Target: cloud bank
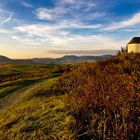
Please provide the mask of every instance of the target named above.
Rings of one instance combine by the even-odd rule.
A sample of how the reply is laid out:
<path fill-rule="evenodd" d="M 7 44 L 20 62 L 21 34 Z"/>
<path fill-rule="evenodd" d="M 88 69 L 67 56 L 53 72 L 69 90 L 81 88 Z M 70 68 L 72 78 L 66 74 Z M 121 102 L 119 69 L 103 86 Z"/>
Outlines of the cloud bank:
<path fill-rule="evenodd" d="M 51 50 L 47 52 L 55 54 L 61 54 L 66 55 L 64 54 L 71 55 L 100 55 L 107 54 L 105 55 L 109 54 L 112 54 L 113 55 L 117 53 L 119 51 L 117 50 Z"/>
<path fill-rule="evenodd" d="M 104 29 L 109 30 L 114 30 L 124 28 L 135 26 L 135 25 L 140 24 L 140 12 L 139 12 L 135 14 L 130 18 L 119 22 L 114 23 L 110 25 L 106 28 Z"/>

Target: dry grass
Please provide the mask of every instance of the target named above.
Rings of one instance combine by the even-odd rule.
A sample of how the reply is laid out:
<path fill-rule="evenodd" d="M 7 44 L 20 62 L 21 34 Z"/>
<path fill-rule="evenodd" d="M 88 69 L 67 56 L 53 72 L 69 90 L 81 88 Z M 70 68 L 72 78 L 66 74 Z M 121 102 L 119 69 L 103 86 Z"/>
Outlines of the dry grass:
<path fill-rule="evenodd" d="M 71 113 L 75 120 L 76 121 L 75 126 L 72 126 L 72 131 L 76 134 L 76 138 L 81 139 L 99 139 L 103 140 L 107 139 L 114 140 L 118 139 L 119 140 L 135 140 L 140 139 L 139 133 L 140 127 L 140 94 L 140 54 L 122 54 L 109 60 L 96 63 L 92 64 L 84 64 L 79 67 L 73 71 L 69 74 L 64 76 L 59 82 L 58 87 L 62 89 L 61 93 L 67 93 L 67 95 L 65 103 L 67 108 Z"/>

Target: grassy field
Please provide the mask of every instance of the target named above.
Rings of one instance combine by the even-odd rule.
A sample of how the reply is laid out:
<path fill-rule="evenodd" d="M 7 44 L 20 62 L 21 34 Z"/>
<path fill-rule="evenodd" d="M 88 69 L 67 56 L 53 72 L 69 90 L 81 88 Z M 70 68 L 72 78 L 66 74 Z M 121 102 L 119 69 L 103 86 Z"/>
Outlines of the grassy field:
<path fill-rule="evenodd" d="M 54 65 L 42 64 L 9 64 L 1 63 L 0 66 L 0 139 L 3 140 L 9 139 L 7 140 L 22 139 L 54 139 L 58 138 L 62 139 L 63 138 L 65 139 L 70 138 L 70 130 L 67 129 L 67 121 L 69 120 L 69 116 L 64 108 L 65 107 L 63 102 L 64 96 L 57 96 L 53 95 L 49 92 L 50 88 L 52 91 L 52 85 L 56 83 L 63 73 L 68 73 L 72 67 L 76 67 L 71 64 L 58 65 L 52 64 Z"/>
<path fill-rule="evenodd" d="M 139 140 L 140 138 L 139 132 L 140 128 L 140 54 L 126 54 L 124 53 L 105 61 L 101 61 L 93 63 L 67 64 L 60 65 L 34 64 L 7 64 L 1 63 L 0 66 L 0 140 L 24 140 L 28 139 L 39 140 L 73 140 L 77 139 L 82 140 Z"/>

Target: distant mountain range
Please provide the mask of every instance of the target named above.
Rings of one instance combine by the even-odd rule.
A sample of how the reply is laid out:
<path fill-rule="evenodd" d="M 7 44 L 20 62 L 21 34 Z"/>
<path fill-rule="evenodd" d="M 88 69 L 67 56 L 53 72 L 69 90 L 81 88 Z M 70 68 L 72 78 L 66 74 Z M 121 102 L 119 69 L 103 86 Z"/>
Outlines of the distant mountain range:
<path fill-rule="evenodd" d="M 99 60 L 103 60 L 108 59 L 112 57 L 112 55 L 108 55 L 96 56 L 83 56 L 67 55 L 66 56 L 59 58 L 40 58 L 24 59 L 11 59 L 7 57 L 3 56 L 0 55 L 0 62 L 15 63 L 61 63 L 76 62 L 91 62 Z"/>

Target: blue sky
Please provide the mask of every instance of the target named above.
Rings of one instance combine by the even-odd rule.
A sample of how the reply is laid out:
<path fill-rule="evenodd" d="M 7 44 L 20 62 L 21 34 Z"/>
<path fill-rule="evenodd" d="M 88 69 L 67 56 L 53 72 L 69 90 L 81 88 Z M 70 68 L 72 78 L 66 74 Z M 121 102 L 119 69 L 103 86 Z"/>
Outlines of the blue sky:
<path fill-rule="evenodd" d="M 43 57 L 59 57 L 68 54 L 88 55 L 89 54 L 98 55 L 100 54 L 96 54 L 94 50 L 101 50 L 102 54 L 107 54 L 106 50 L 117 50 L 121 48 L 126 46 L 127 42 L 134 36 L 140 36 L 140 0 L 114 0 L 110 1 L 104 0 L 4 0 L 0 0 L 0 55 L 4 55 L 8 56 L 12 58 L 20 58 Z M 107 52 L 109 53 L 112 51 Z"/>

